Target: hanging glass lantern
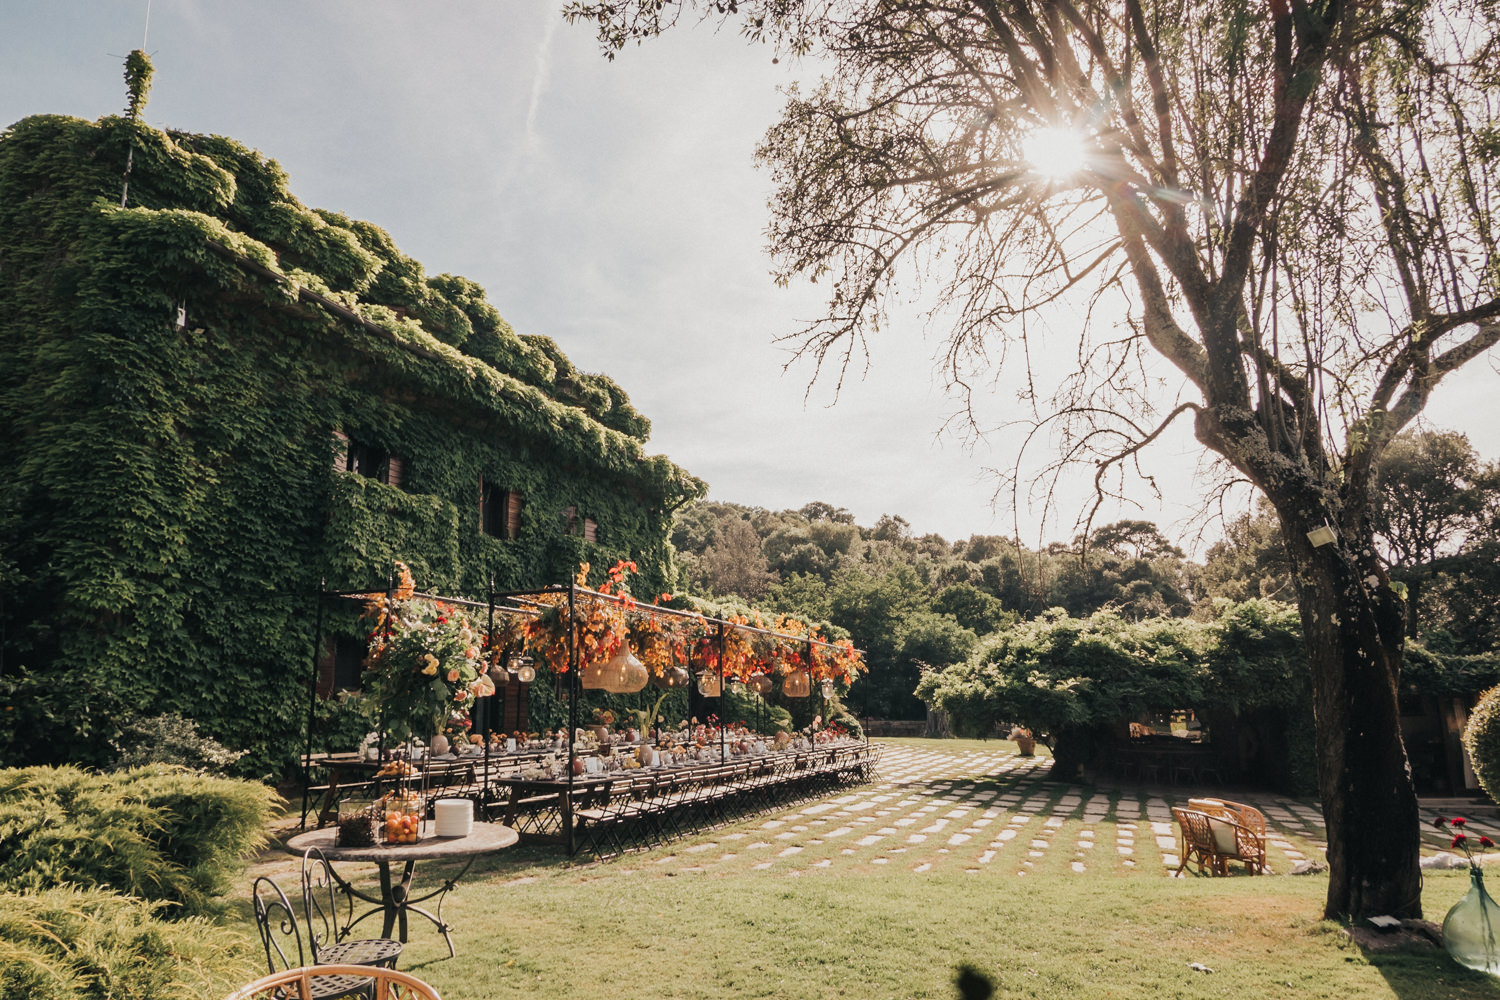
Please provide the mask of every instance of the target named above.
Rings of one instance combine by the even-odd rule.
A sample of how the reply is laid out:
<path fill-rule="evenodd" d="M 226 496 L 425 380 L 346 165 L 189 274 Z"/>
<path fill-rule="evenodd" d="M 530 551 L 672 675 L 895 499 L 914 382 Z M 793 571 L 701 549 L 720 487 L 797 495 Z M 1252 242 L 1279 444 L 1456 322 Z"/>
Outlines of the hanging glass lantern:
<path fill-rule="evenodd" d="M 531 683 L 535 678 L 536 674 L 532 658 L 518 652 L 510 655 L 506 664 L 508 672 L 522 683 Z"/>
<path fill-rule="evenodd" d="M 750 688 L 757 694 L 763 697 L 770 694 L 774 686 L 773 682 L 769 676 L 765 674 L 759 674 L 752 677 L 748 683 Z"/>
<path fill-rule="evenodd" d="M 835 687 L 834 682 L 830 679 L 824 679 L 821 683 L 821 693 L 823 700 L 831 699 L 835 693 Z"/>
<path fill-rule="evenodd" d="M 712 671 L 704 671 L 698 677 L 698 691 L 703 697 L 710 698 L 719 697 L 721 693 L 721 680 L 718 674 Z"/>
<path fill-rule="evenodd" d="M 810 674 L 804 669 L 796 669 L 789 673 L 783 681 L 782 692 L 784 696 L 794 698 L 801 698 L 810 696 L 811 686 Z"/>
<path fill-rule="evenodd" d="M 687 670 L 679 666 L 672 666 L 665 669 L 661 675 L 653 676 L 651 680 L 652 685 L 659 689 L 668 690 L 687 686 L 690 682 L 690 677 Z"/>

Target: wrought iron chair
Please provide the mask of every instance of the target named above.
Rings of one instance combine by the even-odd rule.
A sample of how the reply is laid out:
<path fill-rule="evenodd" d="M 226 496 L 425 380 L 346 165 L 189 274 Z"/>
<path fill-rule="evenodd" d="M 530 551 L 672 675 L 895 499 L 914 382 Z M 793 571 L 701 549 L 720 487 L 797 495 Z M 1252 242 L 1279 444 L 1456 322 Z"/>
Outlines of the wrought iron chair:
<path fill-rule="evenodd" d="M 300 972 L 307 958 L 296 912 L 284 892 L 271 878 L 263 876 L 255 880 L 252 887 L 253 907 L 271 978 L 291 970 Z M 316 977 L 303 979 L 299 987 L 301 993 L 252 993 L 245 996 L 299 996 L 304 1000 L 331 1000 L 342 997 L 366 994 L 373 981 L 369 976 L 356 972 L 320 973 Z"/>
<path fill-rule="evenodd" d="M 439 993 L 430 985 L 408 974 L 390 969 L 341 964 L 332 964 L 283 970 L 261 978 L 234 991 L 226 1000 L 312 1000 L 327 995 L 319 992 L 319 983 L 352 980 L 361 982 L 360 991 L 372 1000 L 441 1000 Z"/>
<path fill-rule="evenodd" d="M 303 911 L 312 965 L 349 964 L 394 968 L 403 947 L 402 942 L 387 938 L 348 939 L 353 925 L 353 896 L 347 892 L 328 861 L 317 847 L 311 847 L 304 853 L 301 876 Z M 340 894 L 344 905 L 340 907 Z"/>

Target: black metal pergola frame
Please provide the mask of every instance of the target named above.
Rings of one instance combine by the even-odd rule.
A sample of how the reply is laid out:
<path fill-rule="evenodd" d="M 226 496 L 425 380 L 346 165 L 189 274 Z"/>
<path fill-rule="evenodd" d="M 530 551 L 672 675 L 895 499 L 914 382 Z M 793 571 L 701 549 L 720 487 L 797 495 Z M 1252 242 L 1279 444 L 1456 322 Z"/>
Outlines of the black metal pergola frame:
<path fill-rule="evenodd" d="M 415 592 L 409 597 L 487 611 L 487 636 L 494 636 L 495 613 L 536 617 L 547 605 L 536 598 L 566 593 L 569 623 L 577 622 L 578 597 L 615 602 L 655 617 L 694 621 L 716 628 L 717 664 L 720 698 L 724 697 L 726 640 L 731 630 L 772 637 L 807 646 L 809 671 L 815 646 L 846 651 L 853 648 L 808 636 L 797 636 L 757 626 L 666 607 L 569 583 L 528 590 L 495 593 L 492 585 L 487 602 Z M 302 764 L 303 790 L 302 815 L 306 817 L 311 780 L 310 763 L 314 733 L 326 603 L 327 599 L 396 600 L 396 588 L 392 580 L 386 587 L 354 591 L 329 591 L 319 586 L 309 686 L 308 725 Z M 569 626 L 567 636 L 569 721 L 566 811 L 571 811 L 579 707 L 582 691 L 576 623 Z M 488 788 L 490 767 L 490 740 L 487 732 L 484 741 L 483 787 Z M 725 720 L 721 718 L 719 727 L 720 761 L 729 758 Z M 575 851 L 573 817 L 563 815 L 569 854 Z M 382 752 L 384 748 L 385 725 L 383 716 L 379 726 Z M 688 662 L 690 681 L 693 675 Z"/>

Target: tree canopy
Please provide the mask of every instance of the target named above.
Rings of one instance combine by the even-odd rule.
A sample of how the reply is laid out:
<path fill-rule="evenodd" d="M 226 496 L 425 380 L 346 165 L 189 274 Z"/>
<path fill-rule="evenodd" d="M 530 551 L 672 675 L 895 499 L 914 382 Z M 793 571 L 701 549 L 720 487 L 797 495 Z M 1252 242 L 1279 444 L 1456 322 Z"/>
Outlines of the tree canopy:
<path fill-rule="evenodd" d="M 802 351 L 840 379 L 881 324 L 902 274 L 930 279 L 937 292 L 951 385 L 970 392 L 995 365 L 1039 355 L 1041 318 L 1079 299 L 1088 319 L 1077 332 L 1076 369 L 1049 389 L 1030 381 L 1034 436 L 1057 444 L 1055 463 L 1092 462 L 1101 500 L 1174 418 L 1190 415 L 1198 441 L 1272 502 L 1289 551 L 1318 717 L 1318 761 L 1331 868 L 1327 915 L 1419 914 L 1418 819 L 1395 704 L 1405 612 L 1375 551 L 1370 516 L 1376 463 L 1446 377 L 1500 343 L 1500 250 L 1496 228 L 1499 107 L 1489 98 L 1500 71 L 1499 23 L 1488 0 L 1271 0 L 1265 7 L 1232 0 L 902 0 L 606 0 L 574 0 L 567 14 L 593 23 L 607 52 L 660 32 L 687 11 L 734 20 L 748 36 L 825 59 L 826 75 L 814 89 L 793 92 L 759 152 L 775 186 L 768 237 L 779 277 L 826 281 L 827 311 L 799 334 Z"/>

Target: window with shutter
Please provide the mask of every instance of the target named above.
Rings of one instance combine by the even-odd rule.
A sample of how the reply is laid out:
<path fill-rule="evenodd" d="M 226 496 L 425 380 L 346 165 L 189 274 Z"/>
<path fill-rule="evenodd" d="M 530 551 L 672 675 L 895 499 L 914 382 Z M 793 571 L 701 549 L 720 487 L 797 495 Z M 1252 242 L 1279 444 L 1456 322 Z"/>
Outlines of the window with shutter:
<path fill-rule="evenodd" d="M 574 535 L 578 533 L 578 523 L 577 510 L 576 506 L 570 506 L 564 509 L 565 531 L 566 535 Z"/>
<path fill-rule="evenodd" d="M 523 506 L 523 497 L 519 491 L 501 489 L 490 483 L 485 483 L 481 476 L 480 524 L 482 533 L 498 538 L 513 539 L 519 537 Z"/>

